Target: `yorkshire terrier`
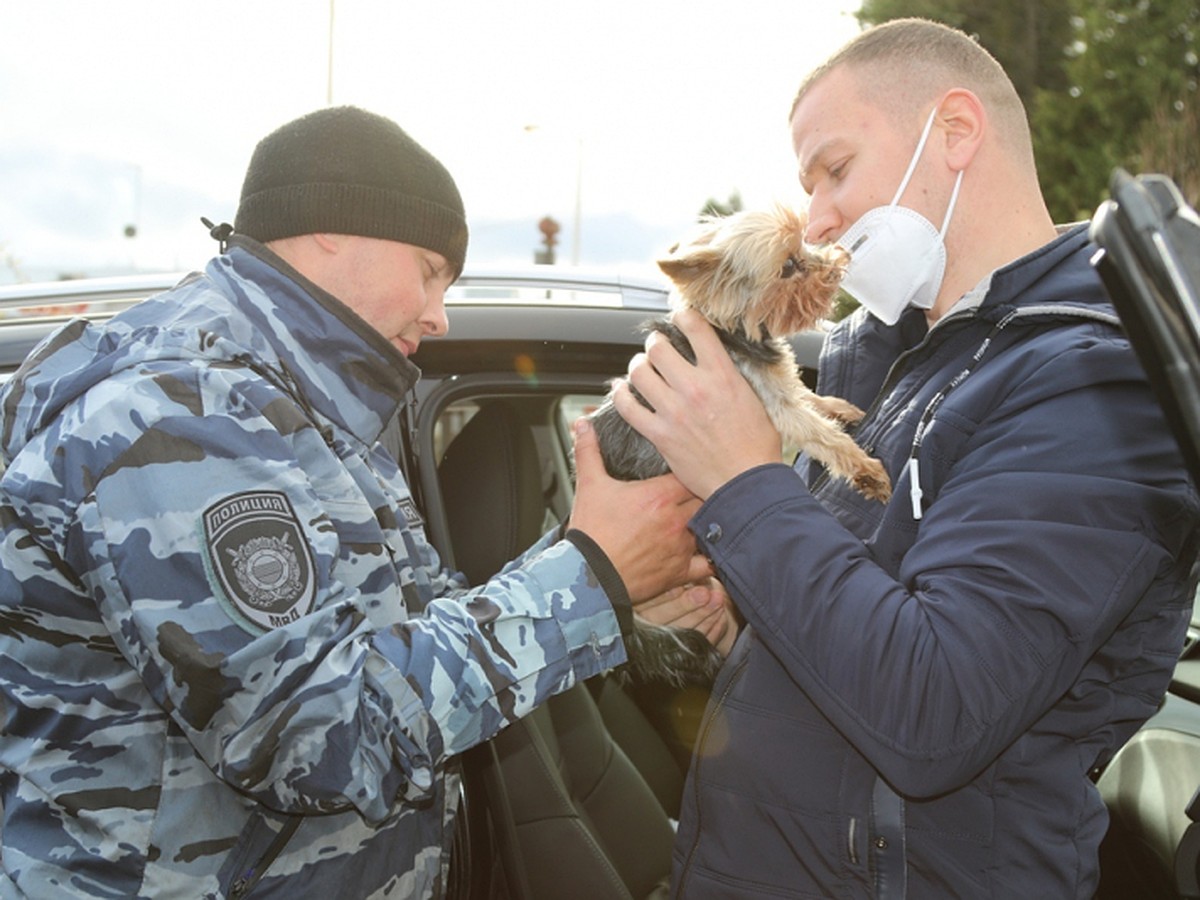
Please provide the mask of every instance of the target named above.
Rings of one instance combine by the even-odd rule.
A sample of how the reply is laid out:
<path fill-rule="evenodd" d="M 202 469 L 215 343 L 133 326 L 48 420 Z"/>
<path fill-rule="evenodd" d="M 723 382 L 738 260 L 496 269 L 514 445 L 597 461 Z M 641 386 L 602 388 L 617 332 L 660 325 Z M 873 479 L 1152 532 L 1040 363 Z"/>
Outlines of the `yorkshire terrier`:
<path fill-rule="evenodd" d="M 847 480 L 865 497 L 886 502 L 892 490 L 885 467 L 859 447 L 841 427 L 861 420 L 863 412 L 844 400 L 819 396 L 803 383 L 788 336 L 815 327 L 830 311 L 849 258 L 839 247 L 810 247 L 803 238 L 807 218 L 782 204 L 769 210 L 744 211 L 724 218 L 706 218 L 691 238 L 675 246 L 657 264 L 673 283 L 672 307 L 697 309 L 713 326 L 733 361 L 758 395 L 787 448 L 801 450 L 826 467 L 831 476 Z M 683 684 L 709 681 L 722 661 L 705 638 L 693 630 L 654 627 L 638 618 L 638 627 L 628 649 L 634 676 Z M 606 467 L 612 478 L 638 480 L 665 474 L 670 468 L 652 444 L 625 422 L 612 405 L 611 393 L 591 417 Z M 667 317 L 647 323 L 646 330 L 663 333 L 683 357 L 695 364 L 695 353 L 682 333 Z"/>

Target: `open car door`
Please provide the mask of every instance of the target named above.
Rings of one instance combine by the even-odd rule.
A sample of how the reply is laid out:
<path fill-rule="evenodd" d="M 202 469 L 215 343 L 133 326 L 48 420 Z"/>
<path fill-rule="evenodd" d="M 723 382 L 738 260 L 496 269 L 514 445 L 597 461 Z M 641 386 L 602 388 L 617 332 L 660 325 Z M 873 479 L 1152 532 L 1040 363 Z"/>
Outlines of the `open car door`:
<path fill-rule="evenodd" d="M 1200 484 L 1200 220 L 1172 181 L 1161 175 L 1134 176 L 1118 168 L 1110 183 L 1111 199 L 1101 205 L 1091 223 L 1091 239 L 1101 248 L 1093 260 L 1177 439 L 1195 483 Z M 1111 815 L 1110 829 L 1101 852 L 1100 898 L 1136 896 L 1200 897 L 1200 647 L 1194 610 L 1193 627 L 1162 709 L 1125 745 L 1097 780 Z"/>

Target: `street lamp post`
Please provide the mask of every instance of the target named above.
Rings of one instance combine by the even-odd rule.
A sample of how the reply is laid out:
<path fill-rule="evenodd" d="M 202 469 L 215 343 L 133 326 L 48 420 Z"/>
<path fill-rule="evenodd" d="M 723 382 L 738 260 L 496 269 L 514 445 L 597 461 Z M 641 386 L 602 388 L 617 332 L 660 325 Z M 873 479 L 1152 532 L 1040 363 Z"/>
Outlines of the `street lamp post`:
<path fill-rule="evenodd" d="M 582 190 L 583 158 L 583 140 L 581 136 L 576 136 L 576 168 L 574 217 L 572 239 L 572 264 L 578 266 L 580 259 L 581 230 Z"/>
<path fill-rule="evenodd" d="M 334 43 L 334 22 L 335 0 L 330 0 L 329 5 L 328 43 L 327 50 L 327 75 L 326 106 L 332 106 L 333 100 Z"/>
<path fill-rule="evenodd" d="M 571 264 L 578 266 L 580 259 L 582 216 L 582 190 L 584 155 L 584 143 L 582 135 L 576 134 L 575 139 L 575 179 L 574 202 L 571 241 Z M 538 123 L 524 125 L 524 131 L 531 134 L 543 130 Z"/>

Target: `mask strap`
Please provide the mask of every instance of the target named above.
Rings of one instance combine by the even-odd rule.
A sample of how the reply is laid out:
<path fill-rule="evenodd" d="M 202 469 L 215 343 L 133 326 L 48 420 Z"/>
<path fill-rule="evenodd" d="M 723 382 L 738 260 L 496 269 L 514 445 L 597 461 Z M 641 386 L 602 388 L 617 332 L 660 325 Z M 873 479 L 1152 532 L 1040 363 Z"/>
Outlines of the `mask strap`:
<path fill-rule="evenodd" d="M 939 234 L 943 241 L 949 225 L 952 213 L 955 207 L 964 173 L 966 169 L 960 169 L 956 181 L 942 225 Z"/>
<path fill-rule="evenodd" d="M 897 205 L 914 172 L 930 133 L 936 114 L 937 106 L 931 112 L 920 138 L 916 149 L 910 161 L 908 168 L 890 205 L 893 206 Z"/>

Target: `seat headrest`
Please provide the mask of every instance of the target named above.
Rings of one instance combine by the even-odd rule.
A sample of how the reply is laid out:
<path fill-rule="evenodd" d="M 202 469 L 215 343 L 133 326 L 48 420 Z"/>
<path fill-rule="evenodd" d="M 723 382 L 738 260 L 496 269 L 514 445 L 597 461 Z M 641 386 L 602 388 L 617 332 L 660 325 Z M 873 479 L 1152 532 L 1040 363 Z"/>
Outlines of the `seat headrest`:
<path fill-rule="evenodd" d="M 541 465 L 534 436 L 509 402 L 489 399 L 452 440 L 437 468 L 455 563 L 473 585 L 484 582 L 541 536 L 546 512 L 541 483 Z"/>

